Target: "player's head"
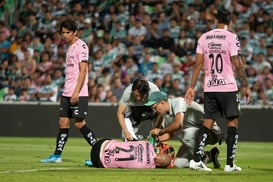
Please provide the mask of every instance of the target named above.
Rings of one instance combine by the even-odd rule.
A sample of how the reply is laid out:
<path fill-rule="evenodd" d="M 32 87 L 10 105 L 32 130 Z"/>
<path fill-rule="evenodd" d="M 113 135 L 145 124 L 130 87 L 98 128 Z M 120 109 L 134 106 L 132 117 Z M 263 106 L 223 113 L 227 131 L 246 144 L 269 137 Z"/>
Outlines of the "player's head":
<path fill-rule="evenodd" d="M 149 90 L 150 90 L 148 82 L 145 80 L 140 79 L 136 79 L 133 83 L 132 88 L 132 93 L 135 99 L 135 100 L 140 101 L 141 101 L 148 96 Z"/>
<path fill-rule="evenodd" d="M 217 10 L 216 19 L 217 23 L 221 23 L 224 24 L 229 25 L 231 21 L 231 13 L 227 10 L 222 8 Z"/>
<path fill-rule="evenodd" d="M 73 19 L 69 18 L 65 19 L 65 20 L 61 22 L 60 27 L 60 31 L 65 41 L 69 44 L 71 44 L 76 41 L 77 37 L 78 29 L 77 21 Z"/>
<path fill-rule="evenodd" d="M 77 21 L 71 18 L 69 18 L 65 19 L 65 20 L 61 22 L 60 26 L 60 30 L 62 33 L 64 27 L 66 29 L 73 32 L 78 31 L 78 25 Z"/>
<path fill-rule="evenodd" d="M 170 165 L 171 161 L 171 159 L 170 155 L 163 153 L 156 153 L 156 159 L 155 157 L 156 167 L 161 168 L 165 168 Z"/>

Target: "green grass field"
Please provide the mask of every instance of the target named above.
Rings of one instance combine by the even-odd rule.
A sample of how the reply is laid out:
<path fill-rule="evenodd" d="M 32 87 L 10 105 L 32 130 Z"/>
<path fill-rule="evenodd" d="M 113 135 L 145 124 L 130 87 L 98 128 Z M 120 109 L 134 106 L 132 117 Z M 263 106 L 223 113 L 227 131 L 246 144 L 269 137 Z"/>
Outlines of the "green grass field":
<path fill-rule="evenodd" d="M 85 159 L 89 159 L 89 148 L 86 142 L 81 138 L 70 138 L 67 143 L 63 155 L 63 162 L 58 164 L 45 164 L 39 163 L 39 160 L 44 158 L 53 152 L 54 148 L 55 138 L 34 138 L 12 137 L 0 137 L 0 181 L 3 182 L 64 182 L 84 182 L 88 181 L 97 182 L 117 182 L 115 181 L 129 182 L 133 181 L 138 182 L 157 182 L 162 181 L 170 182 L 187 181 L 194 182 L 207 181 L 214 182 L 219 181 L 223 182 L 227 181 L 232 182 L 242 181 L 255 182 L 266 182 L 273 181 L 273 142 L 266 143 L 250 142 L 239 142 L 236 157 L 236 164 L 244 169 L 240 172 L 232 173 L 223 172 L 223 167 L 225 163 L 225 155 L 226 147 L 223 143 L 220 148 L 221 169 L 216 169 L 211 172 L 194 171 L 190 169 L 143 169 L 139 170 L 125 169 L 104 169 L 92 168 L 84 166 Z M 171 141 L 168 143 L 172 145 L 177 149 L 179 145 L 179 141 Z M 212 168 L 212 163 L 207 165 Z"/>

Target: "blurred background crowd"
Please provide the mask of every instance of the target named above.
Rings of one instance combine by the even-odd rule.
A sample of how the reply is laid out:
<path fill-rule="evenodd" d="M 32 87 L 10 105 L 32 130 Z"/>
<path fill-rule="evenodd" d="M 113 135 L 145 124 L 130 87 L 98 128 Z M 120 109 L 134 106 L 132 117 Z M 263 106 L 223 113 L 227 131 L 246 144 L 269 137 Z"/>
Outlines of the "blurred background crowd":
<path fill-rule="evenodd" d="M 86 42 L 90 49 L 89 72 L 89 102 L 104 102 L 117 103 L 120 99 L 125 87 L 137 77 L 141 77 L 154 83 L 171 97 L 183 96 L 189 84 L 195 57 L 195 51 L 197 40 L 202 33 L 215 27 L 214 22 L 214 15 L 218 8 L 224 7 L 232 12 L 233 25 L 229 28 L 239 35 L 243 54 L 242 58 L 246 65 L 246 71 L 253 94 L 254 100 L 253 105 L 273 105 L 273 0 L 267 0 L 122 0 L 0 0 L 0 101 L 14 101 L 18 102 L 27 101 L 57 102 L 62 92 L 65 75 L 65 52 L 67 46 L 62 39 L 59 29 L 60 22 L 68 16 L 77 19 L 79 29 L 78 36 Z M 198 89 L 195 100 L 202 104 L 202 75 L 197 85 Z"/>

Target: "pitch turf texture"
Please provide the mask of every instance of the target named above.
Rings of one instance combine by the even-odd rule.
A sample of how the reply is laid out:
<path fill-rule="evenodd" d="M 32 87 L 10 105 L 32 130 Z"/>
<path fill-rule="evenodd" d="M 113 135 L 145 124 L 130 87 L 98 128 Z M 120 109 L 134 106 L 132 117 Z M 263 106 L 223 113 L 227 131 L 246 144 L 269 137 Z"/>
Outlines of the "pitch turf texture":
<path fill-rule="evenodd" d="M 177 182 L 188 181 L 193 182 L 208 181 L 212 182 L 221 181 L 235 182 L 239 181 L 256 182 L 264 181 L 266 182 L 273 181 L 273 142 L 263 143 L 259 142 L 239 142 L 238 145 L 236 159 L 236 164 L 244 169 L 241 172 L 227 173 L 223 171 L 225 160 L 226 147 L 224 143 L 220 147 L 221 152 L 219 157 L 221 161 L 221 168 L 208 172 L 194 171 L 190 169 L 141 169 L 137 170 L 133 169 L 101 169 L 88 167 L 84 166 L 85 160 L 89 158 L 89 148 L 86 142 L 81 138 L 70 138 L 67 143 L 63 155 L 63 163 L 47 164 L 39 163 L 39 160 L 44 158 L 54 151 L 55 138 L 38 138 L 0 137 L 0 182 L 7 182 L 82 182 L 114 182 L 118 181 L 125 182 Z M 168 143 L 172 145 L 177 149 L 179 145 L 179 141 L 171 141 Z M 212 164 L 208 164 L 208 167 L 212 167 Z"/>

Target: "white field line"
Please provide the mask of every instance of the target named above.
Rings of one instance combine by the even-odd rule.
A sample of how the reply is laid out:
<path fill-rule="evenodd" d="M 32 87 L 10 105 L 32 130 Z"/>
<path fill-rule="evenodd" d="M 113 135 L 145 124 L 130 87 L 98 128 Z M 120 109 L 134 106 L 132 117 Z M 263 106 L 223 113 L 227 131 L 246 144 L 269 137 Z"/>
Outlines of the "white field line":
<path fill-rule="evenodd" d="M 58 170 L 62 171 L 60 170 L 65 170 L 76 169 L 76 167 L 74 168 L 69 167 L 71 168 L 48 168 L 38 169 L 34 169 L 18 170 L 14 170 L 0 171 L 0 174 L 16 173 L 29 173 L 33 172 L 46 171 L 54 171 Z"/>

